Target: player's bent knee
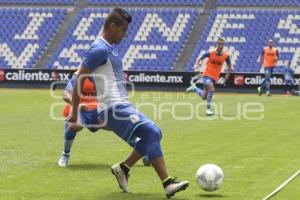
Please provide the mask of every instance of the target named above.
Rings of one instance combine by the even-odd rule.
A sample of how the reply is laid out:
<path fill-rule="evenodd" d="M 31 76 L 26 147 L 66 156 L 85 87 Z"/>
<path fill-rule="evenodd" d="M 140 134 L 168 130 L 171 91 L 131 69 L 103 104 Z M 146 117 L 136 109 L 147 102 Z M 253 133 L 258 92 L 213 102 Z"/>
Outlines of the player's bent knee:
<path fill-rule="evenodd" d="M 145 141 L 148 142 L 160 141 L 162 137 L 162 134 L 160 128 L 156 125 L 153 123 L 149 122 L 144 124 L 143 124 L 138 127 L 135 132 L 135 135 Z"/>
<path fill-rule="evenodd" d="M 150 132 L 150 139 L 151 137 L 150 141 L 152 141 L 159 142 L 162 138 L 162 133 L 159 127 L 157 127 L 154 123 L 154 125 L 150 127 L 149 134 Z"/>
<path fill-rule="evenodd" d="M 136 129 L 135 133 L 135 137 L 137 137 L 141 139 L 136 143 L 134 148 L 140 153 L 143 155 L 148 155 L 150 159 L 150 160 L 155 159 L 162 156 L 162 151 L 160 146 L 160 142 L 162 138 L 162 134 L 160 128 L 158 127 L 153 123 L 149 122 L 141 125 Z"/>

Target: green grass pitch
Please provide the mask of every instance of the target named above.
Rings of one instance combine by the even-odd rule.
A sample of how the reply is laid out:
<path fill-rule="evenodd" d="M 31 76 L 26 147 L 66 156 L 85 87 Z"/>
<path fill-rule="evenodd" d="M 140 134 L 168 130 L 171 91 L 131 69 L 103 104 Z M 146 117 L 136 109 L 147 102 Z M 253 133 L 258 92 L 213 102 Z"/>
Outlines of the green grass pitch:
<path fill-rule="evenodd" d="M 175 175 L 181 180 L 190 180 L 190 186 L 187 190 L 177 194 L 174 199 L 185 200 L 194 199 L 259 200 L 272 191 L 300 168 L 299 154 L 300 150 L 300 117 L 299 113 L 300 103 L 300 97 L 286 97 L 282 95 L 274 95 L 270 97 L 245 94 L 216 94 L 215 100 L 221 113 L 214 118 L 205 118 L 205 108 L 200 105 L 201 101 L 196 95 L 192 94 L 165 92 L 135 92 L 130 99 L 146 114 L 160 126 L 163 132 L 162 145 L 170 174 Z M 26 90 L 0 89 L 0 103 L 0 200 L 109 200 L 132 199 L 141 200 L 165 199 L 161 183 L 151 167 L 143 167 L 140 161 L 131 171 L 129 186 L 131 193 L 125 194 L 121 193 L 114 178 L 110 172 L 110 166 L 123 160 L 130 151 L 129 147 L 111 132 L 103 131 L 94 134 L 84 130 L 76 137 L 69 166 L 65 168 L 58 167 L 57 161 L 62 150 L 63 138 L 63 121 L 53 120 L 50 114 L 51 106 L 63 101 L 59 99 L 62 91 L 56 91 L 57 99 L 53 98 L 48 90 Z M 211 193 L 202 191 L 197 185 L 194 178 L 197 169 L 202 165 L 207 163 L 215 163 L 222 167 L 225 175 L 224 184 L 218 191 Z M 295 200 L 300 198 L 300 177 L 298 177 L 272 199 L 277 200 Z M 62 106 L 57 106 L 53 108 L 53 115 L 60 118 Z M 259 120 L 250 120 L 246 117 L 256 118 L 263 117 Z M 264 109 L 258 108 L 260 104 Z M 246 107 L 251 110 L 245 111 Z M 237 115 L 239 109 L 241 114 Z"/>

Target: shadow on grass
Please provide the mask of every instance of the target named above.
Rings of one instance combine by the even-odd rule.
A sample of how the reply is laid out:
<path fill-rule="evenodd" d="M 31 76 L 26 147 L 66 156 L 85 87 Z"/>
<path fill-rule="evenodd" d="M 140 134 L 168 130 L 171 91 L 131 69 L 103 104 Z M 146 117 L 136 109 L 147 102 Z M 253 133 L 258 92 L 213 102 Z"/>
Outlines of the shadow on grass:
<path fill-rule="evenodd" d="M 134 193 L 128 192 L 130 193 L 113 192 L 115 193 L 111 193 L 106 196 L 105 195 L 105 199 L 114 200 L 126 199 L 135 200 L 166 200 L 166 198 L 163 193 L 159 193 L 155 194 L 151 193 Z M 177 196 L 176 199 L 177 200 L 187 200 L 189 199 L 181 198 Z"/>
<path fill-rule="evenodd" d="M 70 164 L 67 168 L 67 169 L 72 170 L 99 170 L 103 169 L 107 170 L 111 168 L 111 165 L 107 164 L 95 163 L 84 163 L 80 164 Z"/>
<path fill-rule="evenodd" d="M 106 170 L 110 170 L 113 164 L 101 163 L 78 163 L 74 164 L 70 164 L 65 168 L 62 169 L 73 170 L 81 170 L 85 171 L 92 170 L 99 170 L 103 169 Z M 153 168 L 150 166 L 145 166 L 141 163 L 142 164 L 137 164 L 133 167 L 138 168 Z"/>
<path fill-rule="evenodd" d="M 196 196 L 203 198 L 224 198 L 227 196 L 220 194 L 199 194 Z"/>

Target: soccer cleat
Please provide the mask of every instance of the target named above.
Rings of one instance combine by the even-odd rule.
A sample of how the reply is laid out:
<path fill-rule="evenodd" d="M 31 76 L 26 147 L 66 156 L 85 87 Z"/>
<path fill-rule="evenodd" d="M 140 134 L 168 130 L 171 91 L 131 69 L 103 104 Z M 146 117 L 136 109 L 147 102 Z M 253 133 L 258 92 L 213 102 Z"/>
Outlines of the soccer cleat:
<path fill-rule="evenodd" d="M 63 152 L 58 162 L 58 165 L 61 167 L 65 167 L 68 165 L 69 157 L 70 159 L 70 154 L 69 153 L 65 153 Z"/>
<path fill-rule="evenodd" d="M 186 92 L 195 92 L 196 86 L 196 84 L 194 83 L 192 83 L 191 86 L 186 89 Z"/>
<path fill-rule="evenodd" d="M 143 165 L 146 166 L 151 166 L 151 162 L 148 156 L 146 154 L 143 158 Z"/>
<path fill-rule="evenodd" d="M 267 91 L 266 94 L 267 96 L 271 96 L 271 95 L 270 91 Z"/>
<path fill-rule="evenodd" d="M 164 184 L 163 182 L 163 184 L 166 198 L 170 198 L 175 195 L 175 193 L 179 192 L 180 191 L 184 190 L 189 186 L 189 182 L 187 181 L 178 182 L 177 183 L 176 178 L 172 179 L 167 180 Z"/>
<path fill-rule="evenodd" d="M 215 114 L 211 109 L 207 109 L 206 111 L 206 115 L 209 116 L 211 116 Z"/>
<path fill-rule="evenodd" d="M 262 93 L 261 87 L 258 87 L 257 90 L 259 97 L 260 95 L 261 97 Z"/>
<path fill-rule="evenodd" d="M 118 182 L 120 188 L 124 193 L 128 193 L 128 182 L 129 174 L 127 174 L 121 169 L 120 164 L 116 164 L 111 167 L 111 171 L 112 173 L 115 177 Z"/>

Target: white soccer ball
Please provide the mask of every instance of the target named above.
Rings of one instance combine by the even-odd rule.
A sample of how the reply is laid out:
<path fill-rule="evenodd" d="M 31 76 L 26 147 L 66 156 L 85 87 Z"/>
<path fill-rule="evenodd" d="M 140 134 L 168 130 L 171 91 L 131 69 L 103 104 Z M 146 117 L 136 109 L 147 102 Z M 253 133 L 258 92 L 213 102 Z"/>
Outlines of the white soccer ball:
<path fill-rule="evenodd" d="M 196 175 L 196 180 L 198 184 L 203 190 L 211 192 L 212 191 L 214 191 L 220 188 L 223 182 L 224 176 L 223 170 L 218 166 L 214 164 L 205 164 L 198 169 Z"/>

